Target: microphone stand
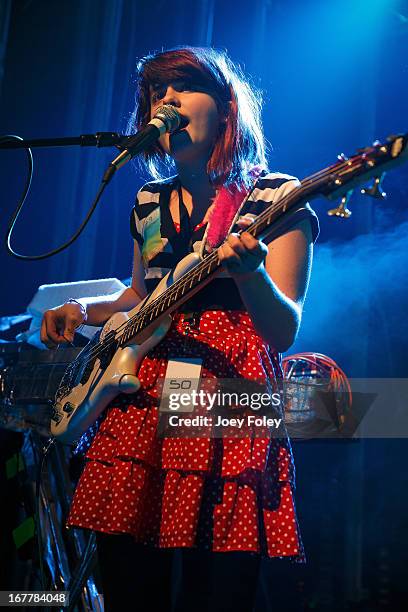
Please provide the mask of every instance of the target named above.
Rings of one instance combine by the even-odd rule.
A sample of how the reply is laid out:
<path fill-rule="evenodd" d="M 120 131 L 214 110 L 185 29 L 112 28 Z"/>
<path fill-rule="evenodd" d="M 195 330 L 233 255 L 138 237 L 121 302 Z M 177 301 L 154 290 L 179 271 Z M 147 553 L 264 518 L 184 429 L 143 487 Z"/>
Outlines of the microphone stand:
<path fill-rule="evenodd" d="M 78 146 L 84 147 L 89 146 L 103 147 L 114 146 L 120 149 L 124 148 L 132 136 L 126 136 L 113 132 L 98 132 L 94 134 L 85 134 L 71 137 L 51 138 L 8 140 L 0 140 L 0 149 L 24 149 L 36 147 Z"/>
<path fill-rule="evenodd" d="M 0 149 L 24 149 L 28 155 L 29 170 L 23 194 L 9 223 L 5 240 L 8 253 L 19 259 L 28 261 L 41 260 L 60 253 L 74 242 L 83 231 L 98 203 L 105 188 L 115 172 L 116 168 L 111 163 L 103 178 L 98 192 L 84 221 L 72 237 L 61 246 L 48 252 L 37 255 L 23 255 L 14 251 L 11 245 L 11 235 L 16 221 L 24 204 L 31 182 L 33 167 L 31 148 L 38 147 L 79 146 L 83 147 L 87 146 L 102 147 L 114 146 L 122 152 L 127 150 L 128 143 L 138 135 L 127 136 L 112 132 L 98 132 L 94 134 L 85 134 L 72 137 L 29 139 L 25 140 L 18 136 L 12 135 L 0 135 Z"/>

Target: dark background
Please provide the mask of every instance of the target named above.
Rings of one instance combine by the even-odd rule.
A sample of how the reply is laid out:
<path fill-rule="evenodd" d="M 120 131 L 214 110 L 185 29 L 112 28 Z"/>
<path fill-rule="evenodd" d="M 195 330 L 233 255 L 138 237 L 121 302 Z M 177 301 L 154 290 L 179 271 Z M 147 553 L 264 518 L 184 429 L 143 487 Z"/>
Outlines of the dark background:
<path fill-rule="evenodd" d="M 180 44 L 209 45 L 226 49 L 263 91 L 265 132 L 270 143 L 269 168 L 304 177 L 334 162 L 338 153 L 350 154 L 376 140 L 408 129 L 408 2 L 395 0 L 252 0 L 140 1 L 122 0 L 4 0 L 0 5 L 0 132 L 28 138 L 66 136 L 103 131 L 124 132 L 133 101 L 133 76 L 137 59 L 149 51 Z M 265 568 L 259 609 L 396 610 L 408 594 L 402 568 L 407 565 L 407 511 L 406 440 L 375 440 L 356 442 L 295 442 L 298 477 L 298 507 L 308 560 L 307 568 L 292 568 L 273 562 Z M 407 231 L 408 165 L 389 171 L 382 185 L 389 196 L 385 202 L 363 198 L 357 190 L 349 205 L 354 215 L 346 222 L 325 215 L 332 204 L 320 198 L 312 204 L 320 217 L 321 235 L 315 249 L 314 268 L 301 332 L 290 352 L 317 351 L 333 357 L 350 377 L 407 377 Z M 125 278 L 131 274 L 131 246 L 128 218 L 135 192 L 145 179 L 128 163 L 113 180 L 85 232 L 71 248 L 56 257 L 40 262 L 21 262 L 9 256 L 3 246 L 0 252 L 1 280 L 0 316 L 22 313 L 41 284 L 110 277 Z M 80 224 L 97 190 L 103 170 L 115 154 L 114 149 L 35 149 L 35 171 L 31 192 L 13 238 L 14 249 L 27 254 L 41 253 L 64 242 Z M 26 169 L 24 153 L 0 151 L 1 218 L 0 231 L 4 237 L 7 223 L 22 189 Z"/>

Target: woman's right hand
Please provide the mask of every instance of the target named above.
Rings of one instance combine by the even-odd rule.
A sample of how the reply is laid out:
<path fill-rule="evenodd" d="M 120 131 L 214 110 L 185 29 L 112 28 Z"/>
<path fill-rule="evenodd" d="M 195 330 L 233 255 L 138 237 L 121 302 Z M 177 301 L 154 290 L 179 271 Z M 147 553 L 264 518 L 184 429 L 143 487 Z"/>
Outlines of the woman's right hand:
<path fill-rule="evenodd" d="M 41 326 L 40 337 L 42 342 L 49 348 L 54 348 L 62 343 L 72 343 L 76 329 L 86 321 L 86 311 L 84 306 L 77 302 L 72 301 L 46 311 L 44 313 Z"/>

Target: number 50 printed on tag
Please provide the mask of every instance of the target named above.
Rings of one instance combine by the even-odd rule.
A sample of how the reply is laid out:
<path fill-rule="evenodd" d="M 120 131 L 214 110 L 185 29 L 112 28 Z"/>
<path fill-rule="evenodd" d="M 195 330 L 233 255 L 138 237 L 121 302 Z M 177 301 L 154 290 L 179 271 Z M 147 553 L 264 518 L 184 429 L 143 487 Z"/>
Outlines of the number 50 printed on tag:
<path fill-rule="evenodd" d="M 198 358 L 176 358 L 168 361 L 168 362 L 159 410 L 161 412 L 173 412 L 188 413 L 194 410 L 199 385 L 202 366 L 202 359 Z"/>

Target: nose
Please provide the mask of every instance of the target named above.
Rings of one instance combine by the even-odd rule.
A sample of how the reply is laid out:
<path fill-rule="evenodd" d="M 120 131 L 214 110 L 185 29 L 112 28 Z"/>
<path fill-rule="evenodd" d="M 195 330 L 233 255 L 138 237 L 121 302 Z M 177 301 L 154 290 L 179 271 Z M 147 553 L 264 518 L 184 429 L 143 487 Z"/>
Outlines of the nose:
<path fill-rule="evenodd" d="M 164 105 L 168 104 L 173 106 L 180 107 L 180 103 L 179 92 L 176 91 L 170 84 L 167 88 L 165 93 L 162 99 L 162 104 Z"/>

